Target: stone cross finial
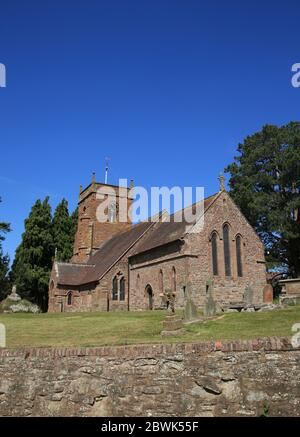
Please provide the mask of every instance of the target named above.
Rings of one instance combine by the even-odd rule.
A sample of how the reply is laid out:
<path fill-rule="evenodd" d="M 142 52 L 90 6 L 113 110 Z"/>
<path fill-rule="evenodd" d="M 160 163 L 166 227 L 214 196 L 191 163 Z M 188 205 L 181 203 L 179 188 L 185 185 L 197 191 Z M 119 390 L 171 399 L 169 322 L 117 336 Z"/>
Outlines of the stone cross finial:
<path fill-rule="evenodd" d="M 218 190 L 223 191 L 225 190 L 225 178 L 223 173 L 220 173 L 219 177 L 218 178 L 220 185 L 220 189 Z"/>

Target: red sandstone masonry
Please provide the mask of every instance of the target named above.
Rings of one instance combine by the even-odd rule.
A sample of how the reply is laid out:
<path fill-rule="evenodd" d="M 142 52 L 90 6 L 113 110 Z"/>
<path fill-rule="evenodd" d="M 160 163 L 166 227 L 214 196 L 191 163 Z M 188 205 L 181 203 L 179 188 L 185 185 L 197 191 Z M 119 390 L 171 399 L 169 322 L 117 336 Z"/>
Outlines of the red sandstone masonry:
<path fill-rule="evenodd" d="M 161 344 L 116 346 L 94 347 L 62 348 L 0 348 L 0 358 L 24 356 L 25 359 L 31 358 L 58 357 L 88 357 L 92 356 L 103 357 L 134 358 L 142 358 L 155 355 L 160 356 L 182 354 L 186 355 L 195 353 L 204 354 L 212 352 L 221 352 L 226 353 L 230 352 L 275 351 L 287 351 L 300 350 L 300 347 L 294 348 L 289 337 L 269 337 L 265 338 L 250 340 L 229 341 L 221 342 L 221 341 L 197 343 Z"/>

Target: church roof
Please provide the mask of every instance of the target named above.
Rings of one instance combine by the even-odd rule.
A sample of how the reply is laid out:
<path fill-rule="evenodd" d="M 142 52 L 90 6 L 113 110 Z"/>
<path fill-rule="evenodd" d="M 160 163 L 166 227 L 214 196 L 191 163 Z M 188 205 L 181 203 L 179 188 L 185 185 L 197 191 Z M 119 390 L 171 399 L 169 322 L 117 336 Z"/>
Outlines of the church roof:
<path fill-rule="evenodd" d="M 62 285 L 71 285 L 76 286 L 81 284 L 85 284 L 98 281 L 132 246 L 154 223 L 149 222 L 145 222 L 134 225 L 131 229 L 113 236 L 102 244 L 99 250 L 89 257 L 86 264 L 66 263 L 57 263 L 57 269 L 58 283 Z"/>
<path fill-rule="evenodd" d="M 95 252 L 88 260 L 88 264 L 94 264 L 95 268 L 91 271 L 87 271 L 86 275 L 83 279 L 85 283 L 99 280 L 111 268 L 142 236 L 154 223 L 149 222 L 143 222 L 133 226 L 131 229 L 113 236 L 102 245 L 100 249 Z"/>
<path fill-rule="evenodd" d="M 199 216 L 194 216 L 194 220 L 190 223 L 185 220 L 185 216 L 183 214 L 183 220 L 176 222 L 175 219 L 178 213 L 182 215 L 183 210 L 169 216 L 169 221 L 158 221 L 155 225 L 135 247 L 134 255 L 153 249 L 157 247 L 165 245 L 180 239 L 184 237 L 184 236 L 195 223 L 199 218 Z M 216 198 L 217 194 L 215 194 L 205 199 L 204 200 L 204 212 L 209 206 L 213 201 Z M 185 210 L 193 210 L 194 213 L 195 204 Z"/>
<path fill-rule="evenodd" d="M 56 274 L 58 278 L 58 284 L 75 285 L 79 285 L 82 283 L 83 279 L 87 274 L 89 272 L 95 267 L 94 265 L 84 264 L 72 263 L 56 262 L 55 266 Z"/>

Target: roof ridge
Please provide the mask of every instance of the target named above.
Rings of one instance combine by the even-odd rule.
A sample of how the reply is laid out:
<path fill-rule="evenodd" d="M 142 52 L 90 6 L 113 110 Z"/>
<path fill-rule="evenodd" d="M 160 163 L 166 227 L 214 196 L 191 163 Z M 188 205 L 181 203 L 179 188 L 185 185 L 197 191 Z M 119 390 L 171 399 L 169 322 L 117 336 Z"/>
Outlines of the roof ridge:
<path fill-rule="evenodd" d="M 96 265 L 94 264 L 82 263 L 66 262 L 58 262 L 57 260 L 57 264 L 60 265 L 64 265 L 80 267 L 93 267 Z"/>

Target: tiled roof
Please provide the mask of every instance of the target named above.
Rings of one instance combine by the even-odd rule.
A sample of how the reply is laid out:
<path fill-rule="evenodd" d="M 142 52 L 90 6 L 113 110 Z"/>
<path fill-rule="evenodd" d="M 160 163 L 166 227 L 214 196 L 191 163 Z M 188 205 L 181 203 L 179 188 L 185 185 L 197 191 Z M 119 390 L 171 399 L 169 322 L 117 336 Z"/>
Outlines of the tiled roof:
<path fill-rule="evenodd" d="M 56 271 L 58 278 L 58 284 L 72 285 L 76 286 L 81 284 L 85 276 L 95 268 L 95 265 L 84 264 L 70 263 L 66 263 L 56 262 Z"/>
<path fill-rule="evenodd" d="M 193 220 L 190 224 L 184 219 L 180 222 L 176 222 L 175 217 L 183 211 L 179 211 L 181 212 L 169 216 L 169 221 L 161 221 L 156 223 L 153 227 L 147 234 L 136 246 L 134 251 L 134 255 L 153 249 L 153 248 L 168 244 L 174 241 L 181 239 L 188 231 L 190 227 L 194 225 L 199 216 L 195 216 Z M 217 194 L 214 194 L 204 200 L 204 212 L 216 197 Z M 185 209 L 190 210 L 190 211 L 194 209 L 195 205 Z"/>
<path fill-rule="evenodd" d="M 99 279 L 104 275 L 133 245 L 153 224 L 149 222 L 144 222 L 133 226 L 130 230 L 115 235 L 105 242 L 98 251 L 93 254 L 88 260 L 88 264 L 94 264 L 95 268 L 91 271 L 87 271 L 86 275 L 83 279 L 84 283 L 100 280 Z"/>
<path fill-rule="evenodd" d="M 65 263 L 57 263 L 58 283 L 62 285 L 78 285 L 98 281 L 132 246 L 154 223 L 144 222 L 133 226 L 131 229 L 113 236 L 105 242 L 103 244 L 99 250 L 89 257 L 87 264 Z"/>

